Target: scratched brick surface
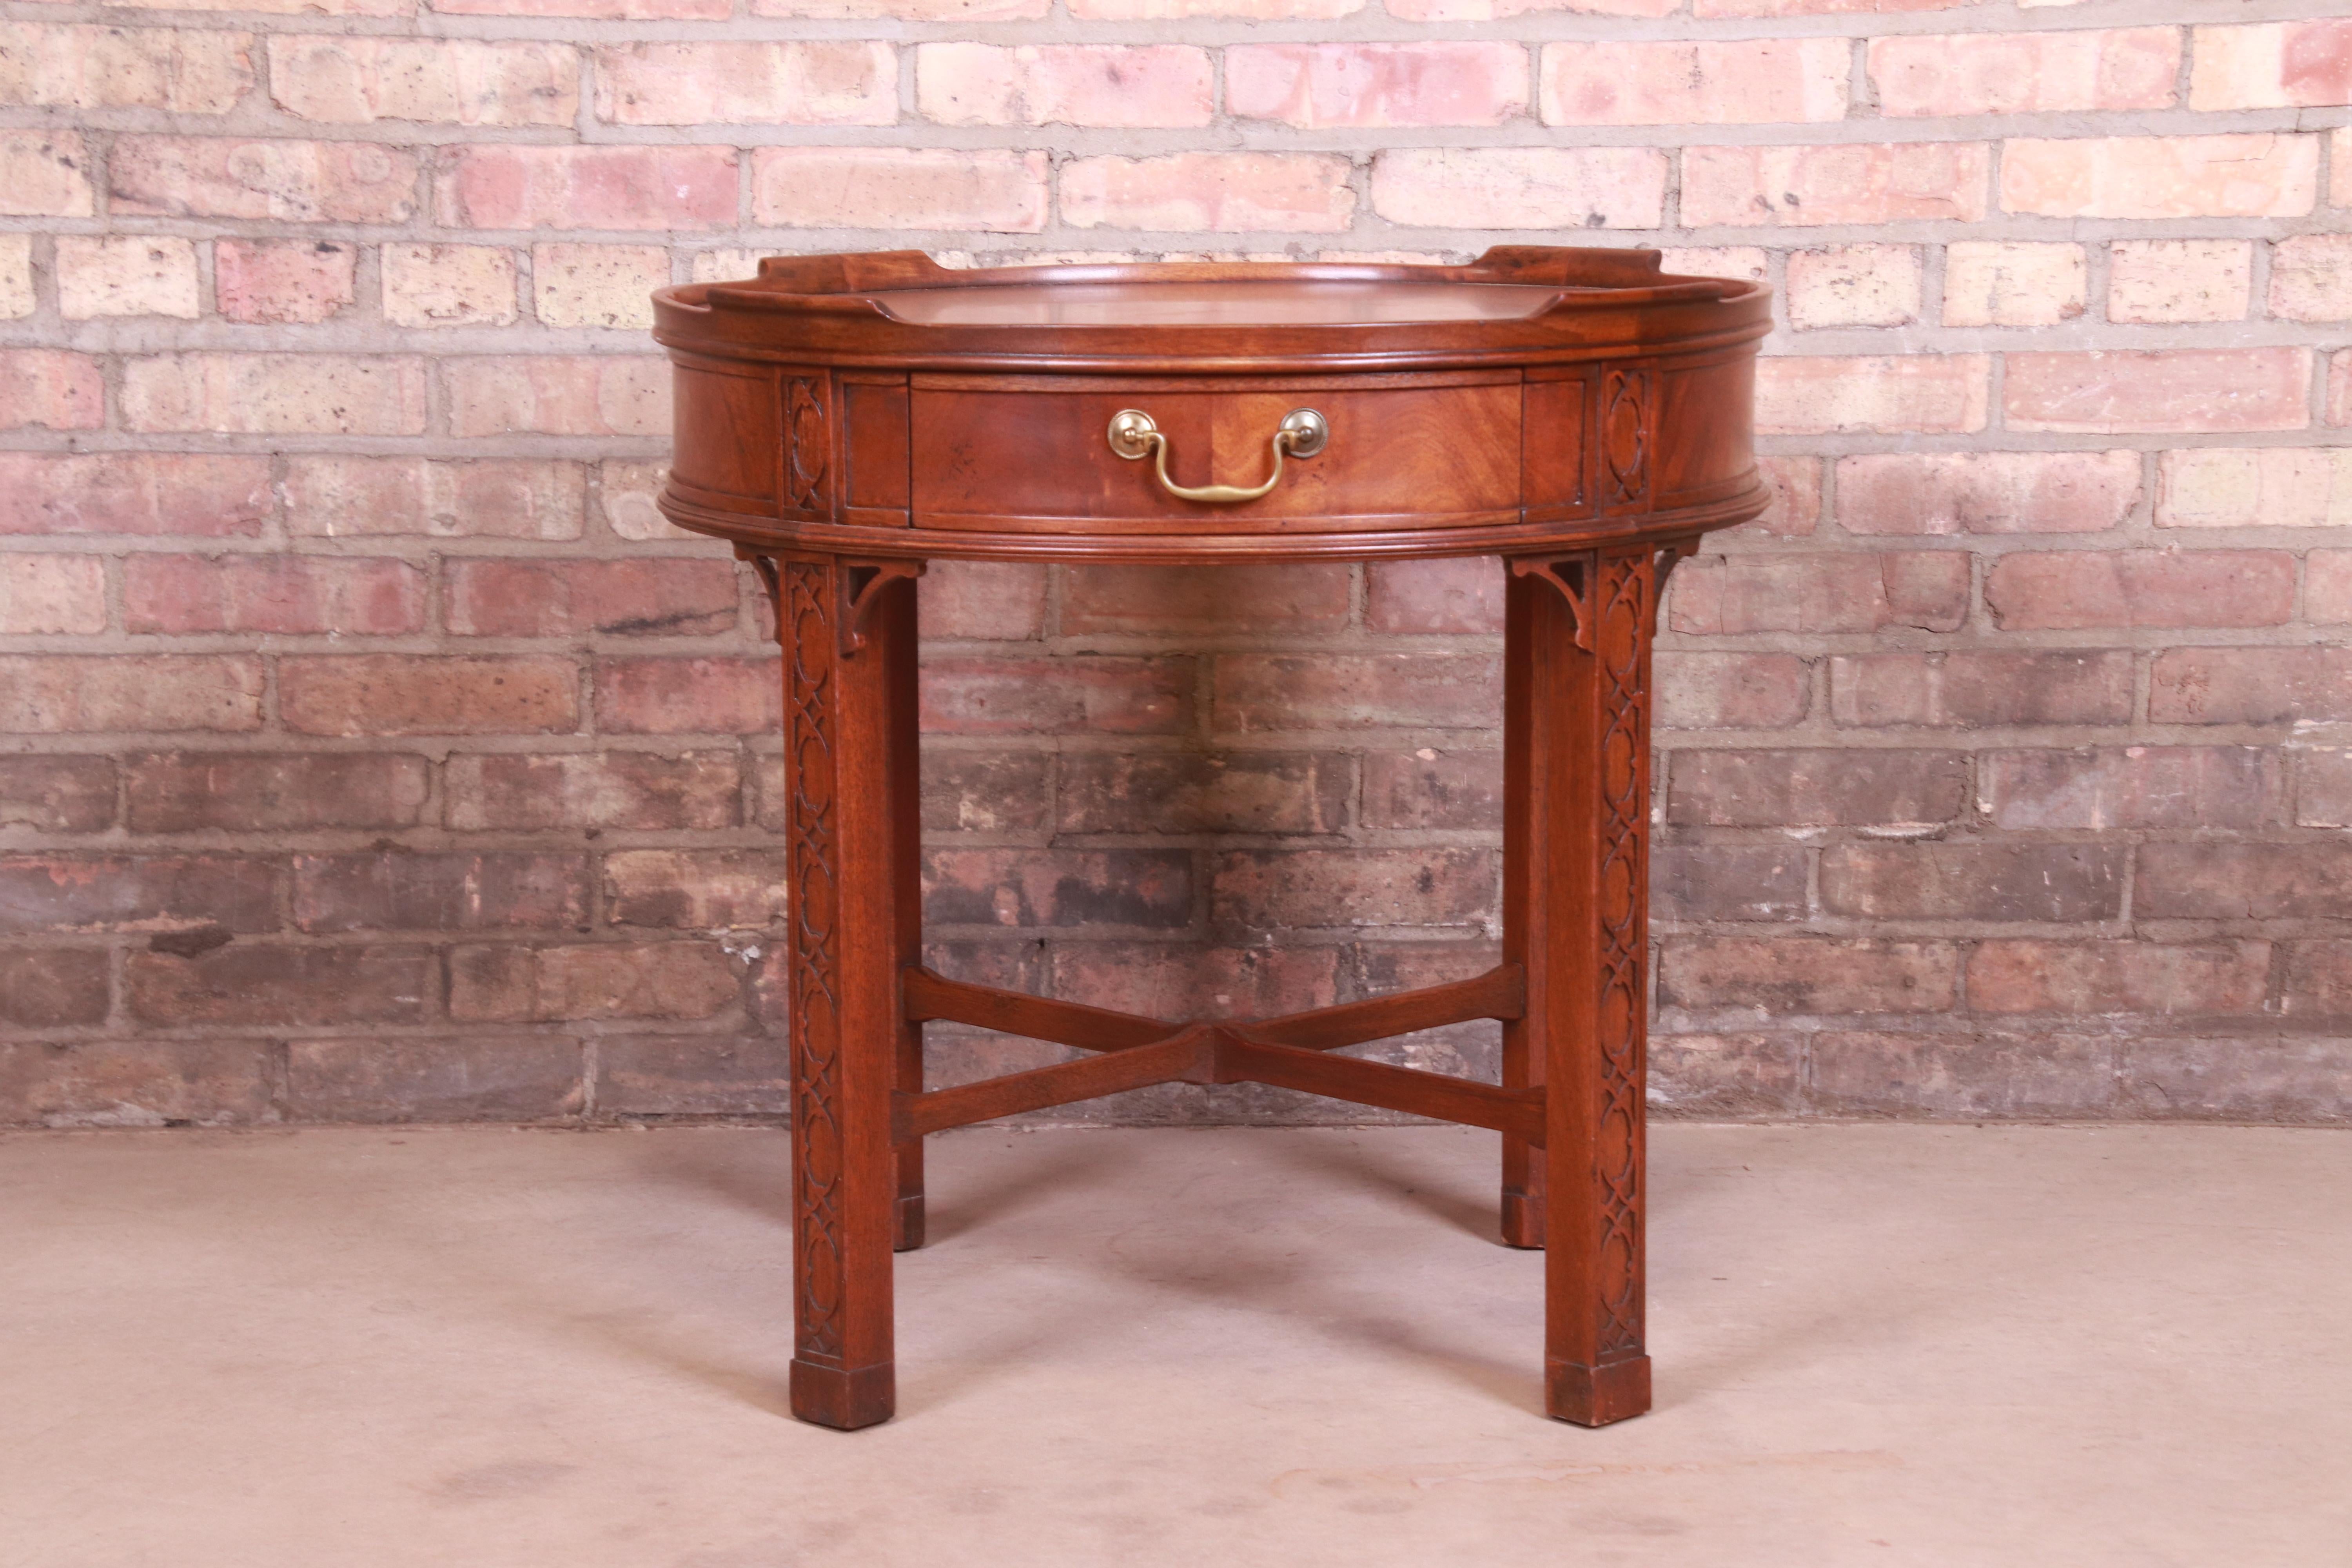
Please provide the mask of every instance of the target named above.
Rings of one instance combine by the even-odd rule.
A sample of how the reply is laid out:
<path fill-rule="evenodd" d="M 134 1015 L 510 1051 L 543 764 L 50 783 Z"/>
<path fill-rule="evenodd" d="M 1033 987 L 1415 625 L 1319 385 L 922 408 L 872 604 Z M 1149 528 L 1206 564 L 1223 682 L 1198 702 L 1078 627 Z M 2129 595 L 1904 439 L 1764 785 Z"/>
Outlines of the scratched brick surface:
<path fill-rule="evenodd" d="M 1063 257 L 1465 258 L 1496 242 L 1660 246 L 1675 268 L 1763 279 L 1779 291 L 1758 406 L 1772 510 L 1679 570 L 1657 664 L 1654 1098 L 1666 1115 L 2352 1121 L 2352 32 L 2335 0 L 221 0 L 0 2 L 0 1125 L 780 1115 L 783 1108 L 779 685 L 764 604 L 723 548 L 672 531 L 652 508 L 668 429 L 667 368 L 645 335 L 652 286 L 742 276 L 762 252 L 923 246 L 956 265 Z M 1210 572 L 941 564 L 921 584 L 931 962 L 971 978 L 1169 1015 L 1259 1016 L 1442 981 L 1492 963 L 1498 936 L 1500 574 L 1489 562 Z M 1357 1109 L 1235 1087 L 1150 1091 L 1058 1114 L 1102 1120 L 1358 1120 Z M 936 1026 L 940 1082 L 1053 1060 L 1052 1047 Z M 1491 1073 L 1496 1031 L 1462 1026 L 1379 1047 L 1391 1060 Z"/>

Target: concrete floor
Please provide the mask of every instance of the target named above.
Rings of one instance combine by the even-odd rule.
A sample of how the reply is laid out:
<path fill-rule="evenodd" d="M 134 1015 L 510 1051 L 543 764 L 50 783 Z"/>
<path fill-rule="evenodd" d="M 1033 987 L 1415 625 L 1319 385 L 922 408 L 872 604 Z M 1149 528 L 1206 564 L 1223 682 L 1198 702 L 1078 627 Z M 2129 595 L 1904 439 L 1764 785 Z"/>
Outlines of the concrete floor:
<path fill-rule="evenodd" d="M 2352 1565 L 2352 1136 L 2270 1130 L 1661 1127 L 1655 1133 L 1652 1321 L 1659 1409 L 1598 1433 L 1538 1416 L 1538 1259 L 1491 1244 L 1493 1136 L 1458 1130 L 969 1132 L 934 1140 L 933 1246 L 900 1260 L 900 1416 L 854 1436 L 803 1426 L 781 1414 L 788 1341 L 784 1138 L 759 1131 L 562 1133 L 497 1130 L 24 1134 L 0 1140 L 0 1563 L 11 1568 L 802 1568 L 805 1565 L 1414 1564 L 1995 1565 Z"/>

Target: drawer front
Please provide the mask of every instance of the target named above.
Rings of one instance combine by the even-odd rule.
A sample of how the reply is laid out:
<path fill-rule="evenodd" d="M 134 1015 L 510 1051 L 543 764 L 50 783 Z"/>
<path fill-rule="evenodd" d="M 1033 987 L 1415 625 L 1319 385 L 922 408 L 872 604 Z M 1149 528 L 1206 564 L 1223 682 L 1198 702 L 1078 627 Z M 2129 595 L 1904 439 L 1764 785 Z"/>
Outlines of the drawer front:
<path fill-rule="evenodd" d="M 1476 525 L 1517 521 L 1521 474 L 1519 374 L 1516 372 L 1240 380 L 915 375 L 911 384 L 912 505 L 918 528 L 1116 532 L 1319 531 Z M 1328 445 L 1313 458 L 1289 458 L 1274 489 L 1255 500 L 1222 504 L 1182 500 L 1162 489 L 1150 458 L 1129 460 L 1112 451 L 1107 437 L 1113 416 L 1129 407 L 1146 413 L 1167 439 L 1169 479 L 1179 487 L 1256 486 L 1272 471 L 1271 438 L 1291 410 L 1312 407 L 1327 419 Z"/>

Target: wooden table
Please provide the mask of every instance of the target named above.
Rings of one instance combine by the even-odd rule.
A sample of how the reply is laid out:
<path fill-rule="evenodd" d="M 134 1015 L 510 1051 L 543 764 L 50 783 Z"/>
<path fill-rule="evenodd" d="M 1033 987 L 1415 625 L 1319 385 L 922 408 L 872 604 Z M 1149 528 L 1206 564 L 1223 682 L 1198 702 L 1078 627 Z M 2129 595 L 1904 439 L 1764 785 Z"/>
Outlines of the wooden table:
<path fill-rule="evenodd" d="M 955 272 L 916 252 L 768 258 L 755 281 L 677 287 L 656 294 L 656 335 L 675 362 L 677 441 L 662 510 L 680 527 L 733 541 L 772 595 L 784 658 L 796 1289 L 793 1413 L 839 1429 L 885 1421 L 894 1410 L 892 1251 L 921 1244 L 924 1133 L 1163 1082 L 1261 1082 L 1501 1131 L 1503 1240 L 1547 1250 L 1547 1411 L 1592 1426 L 1643 1413 L 1651 1395 L 1643 1338 L 1644 1069 L 1651 643 L 1663 577 L 1704 531 L 1748 521 L 1767 504 L 1750 454 L 1754 349 L 1770 323 L 1763 285 L 1662 275 L 1655 251 L 1504 247 L 1462 268 L 1375 264 L 1080 266 Z M 1415 558 L 1499 553 L 1507 562 L 1504 963 L 1457 983 L 1281 1017 L 1234 1023 L 1158 1020 L 946 979 L 920 964 L 915 583 L 929 559 L 1192 564 Z M 1079 1060 L 925 1093 L 922 1024 L 946 1019 L 1081 1048 Z M 1336 1048 L 1478 1017 L 1504 1024 L 1500 1086 L 1332 1055 Z"/>

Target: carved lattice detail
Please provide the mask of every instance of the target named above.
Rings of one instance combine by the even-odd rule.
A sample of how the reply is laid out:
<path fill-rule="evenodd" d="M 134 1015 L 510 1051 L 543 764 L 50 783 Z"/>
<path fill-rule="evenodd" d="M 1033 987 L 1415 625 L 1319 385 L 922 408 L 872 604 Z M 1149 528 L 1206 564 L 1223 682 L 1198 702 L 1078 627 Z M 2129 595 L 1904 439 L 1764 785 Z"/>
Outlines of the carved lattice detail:
<path fill-rule="evenodd" d="M 804 1357 L 839 1357 L 842 1349 L 844 1151 L 840 1110 L 841 1032 L 839 953 L 840 842 L 834 709 L 838 675 L 834 568 L 826 563 L 786 560 L 782 565 L 779 626 L 786 671 L 785 760 L 789 770 L 788 871 L 791 880 L 791 1017 L 797 1223 L 801 1230 L 796 1288 L 799 1352 Z"/>
<path fill-rule="evenodd" d="M 1615 507 L 1638 502 L 1647 494 L 1650 416 L 1645 375 L 1639 371 L 1611 371 L 1604 379 L 1600 406 L 1599 439 L 1603 507 Z"/>
<path fill-rule="evenodd" d="M 829 460 L 830 437 L 823 378 L 808 376 L 788 376 L 784 384 L 783 417 L 786 462 L 784 472 L 784 508 L 789 510 L 825 510 L 824 485 Z"/>
<path fill-rule="evenodd" d="M 1596 1173 L 1601 1187 L 1601 1359 L 1640 1352 L 1643 1336 L 1641 1280 L 1641 1143 L 1645 1017 L 1647 783 L 1643 753 L 1649 703 L 1646 653 L 1654 584 L 1654 560 L 1646 552 L 1601 557 L 1594 593 L 1596 648 L 1601 683 L 1601 860 L 1597 910 L 1601 924 L 1599 994 L 1600 1118 L 1595 1142 Z"/>

